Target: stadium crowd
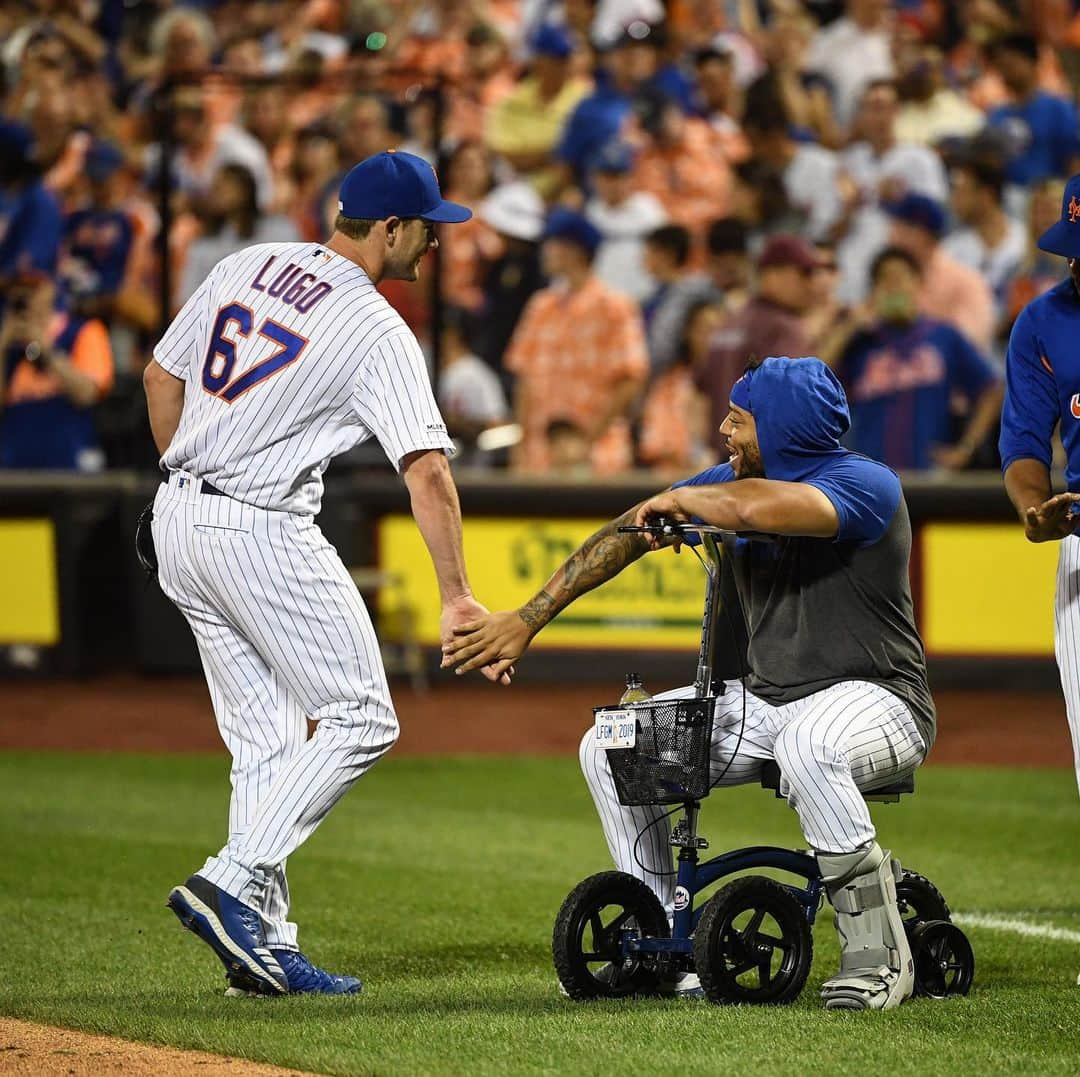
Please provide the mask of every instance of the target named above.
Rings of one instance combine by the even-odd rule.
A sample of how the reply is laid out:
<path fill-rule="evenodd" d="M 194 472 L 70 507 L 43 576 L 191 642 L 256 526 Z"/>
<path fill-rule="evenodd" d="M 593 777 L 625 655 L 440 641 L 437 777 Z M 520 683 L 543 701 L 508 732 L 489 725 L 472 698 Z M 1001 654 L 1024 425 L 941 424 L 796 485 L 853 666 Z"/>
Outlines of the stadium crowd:
<path fill-rule="evenodd" d="M 91 469 L 152 463 L 138 378 L 160 329 L 219 258 L 254 242 L 325 238 L 336 211 L 337 182 L 351 164 L 383 148 L 411 151 L 437 166 L 445 195 L 474 209 L 472 222 L 443 228 L 437 258 L 441 303 L 431 304 L 432 263 L 416 284 L 387 283 L 383 290 L 438 360 L 438 397 L 469 462 L 566 475 L 606 475 L 637 466 L 681 474 L 725 453 L 716 433 L 732 385 L 750 354 L 818 355 L 834 368 L 850 394 L 853 447 L 902 470 L 993 468 L 1005 344 L 1020 307 L 1064 276 L 1065 262 L 1040 254 L 1033 239 L 1058 217 L 1064 178 L 1079 168 L 1080 5 L 1061 0 L 402 0 L 202 0 L 188 4 L 135 0 L 20 0 L 0 10 L 0 467 Z M 518 423 L 520 438 L 481 436 Z"/>

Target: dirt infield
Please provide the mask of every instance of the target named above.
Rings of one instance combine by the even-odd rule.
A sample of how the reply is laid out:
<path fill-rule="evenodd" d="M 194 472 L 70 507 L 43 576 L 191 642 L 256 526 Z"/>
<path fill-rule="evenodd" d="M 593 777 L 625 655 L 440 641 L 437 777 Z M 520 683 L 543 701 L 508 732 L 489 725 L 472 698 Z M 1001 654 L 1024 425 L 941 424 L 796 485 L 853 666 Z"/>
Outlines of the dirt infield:
<path fill-rule="evenodd" d="M 150 1075 L 157 1077 L 178 1077 L 197 1074 L 201 1077 L 306 1077 L 301 1072 L 201 1052 L 187 1051 L 34 1024 L 0 1017 L 0 1072 L 7 1074 L 46 1075 L 74 1075 L 78 1077 L 96 1077 L 101 1074 Z"/>
<path fill-rule="evenodd" d="M 82 681 L 0 683 L 0 749 L 159 751 L 222 751 L 204 682 L 198 678 L 144 679 L 133 676 L 118 676 Z M 618 687 L 609 683 L 559 686 L 524 684 L 505 689 L 478 682 L 443 684 L 421 696 L 404 686 L 395 686 L 394 695 L 403 730 L 396 754 L 497 753 L 563 754 L 575 751 L 593 706 L 617 699 Z M 964 692 L 936 692 L 940 734 L 930 763 L 1005 765 L 1068 768 L 1073 764 L 1063 701 L 1058 693 Z"/>

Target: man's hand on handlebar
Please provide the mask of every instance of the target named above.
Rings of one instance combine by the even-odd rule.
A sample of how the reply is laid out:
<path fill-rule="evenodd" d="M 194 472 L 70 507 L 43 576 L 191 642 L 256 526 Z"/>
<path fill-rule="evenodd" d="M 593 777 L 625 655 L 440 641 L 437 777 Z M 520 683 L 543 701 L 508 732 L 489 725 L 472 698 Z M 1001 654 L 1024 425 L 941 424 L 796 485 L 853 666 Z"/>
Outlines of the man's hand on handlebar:
<path fill-rule="evenodd" d="M 513 664 L 526 651 L 534 633 L 516 609 L 492 613 L 456 626 L 451 637 L 443 640 L 441 668 L 455 667 L 455 673 L 459 675 L 481 668 L 490 679 L 497 679 L 513 672 Z"/>
<path fill-rule="evenodd" d="M 691 522 L 691 517 L 684 512 L 679 503 L 676 490 L 668 490 L 653 497 L 642 504 L 638 510 L 634 522 L 636 526 L 652 529 L 645 537 L 651 551 L 657 551 L 670 545 L 679 553 L 682 537 L 680 533 L 672 534 L 664 532 L 664 524 L 685 524 Z"/>

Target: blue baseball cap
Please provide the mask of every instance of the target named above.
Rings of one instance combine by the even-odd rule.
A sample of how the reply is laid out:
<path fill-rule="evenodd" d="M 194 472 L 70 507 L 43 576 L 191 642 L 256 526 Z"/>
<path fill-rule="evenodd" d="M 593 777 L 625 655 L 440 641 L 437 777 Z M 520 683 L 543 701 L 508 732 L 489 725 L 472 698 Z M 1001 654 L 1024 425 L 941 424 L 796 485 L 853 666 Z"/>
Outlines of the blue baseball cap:
<path fill-rule="evenodd" d="M 1070 259 L 1080 258 L 1080 173 L 1070 178 L 1064 190 L 1060 219 L 1039 237 L 1037 245 L 1041 250 Z"/>
<path fill-rule="evenodd" d="M 421 157 L 405 152 L 389 150 L 371 156 L 353 167 L 342 180 L 339 190 L 338 210 L 347 217 L 357 219 L 384 220 L 390 217 L 415 218 L 442 223 L 461 223 L 472 218 L 472 211 L 466 207 L 443 199 L 434 168 Z"/>
<path fill-rule="evenodd" d="M 115 144 L 105 140 L 95 139 L 88 150 L 84 163 L 84 170 L 89 179 L 96 182 L 102 182 L 122 167 L 124 160 L 123 154 Z"/>
<path fill-rule="evenodd" d="M 548 24 L 544 24 L 535 33 L 529 42 L 529 46 L 533 54 L 547 56 L 561 60 L 569 57 L 574 52 L 574 44 L 568 32 L 562 27 Z"/>
<path fill-rule="evenodd" d="M 563 207 L 555 207 L 548 216 L 542 237 L 544 239 L 562 239 L 574 243 L 583 249 L 592 257 L 596 252 L 603 238 L 599 230 L 583 215 Z"/>
<path fill-rule="evenodd" d="M 898 200 L 885 206 L 887 213 L 895 219 L 921 227 L 938 238 L 944 233 L 946 221 L 945 211 L 941 203 L 925 195 L 914 193 L 908 193 Z"/>
<path fill-rule="evenodd" d="M 632 170 L 634 162 L 634 149 L 630 144 L 617 140 L 613 140 L 604 144 L 594 156 L 591 163 L 591 171 L 605 173 L 626 173 Z"/>

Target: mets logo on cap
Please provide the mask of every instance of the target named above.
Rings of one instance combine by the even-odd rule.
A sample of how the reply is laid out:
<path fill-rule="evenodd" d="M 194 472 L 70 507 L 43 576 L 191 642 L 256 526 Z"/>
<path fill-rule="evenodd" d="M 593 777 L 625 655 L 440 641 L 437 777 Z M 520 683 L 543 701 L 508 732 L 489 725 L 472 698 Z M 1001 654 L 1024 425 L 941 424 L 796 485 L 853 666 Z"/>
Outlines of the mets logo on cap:
<path fill-rule="evenodd" d="M 1060 218 L 1045 232 L 1039 238 L 1037 244 L 1040 249 L 1069 259 L 1080 259 L 1080 229 L 1074 226 L 1080 223 L 1080 173 L 1070 178 L 1063 193 Z"/>

